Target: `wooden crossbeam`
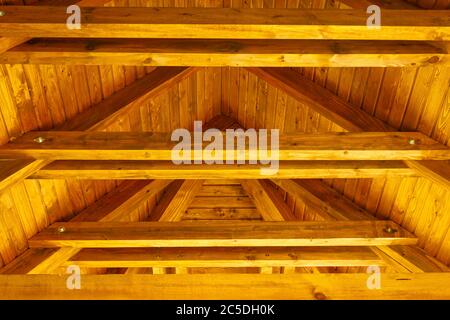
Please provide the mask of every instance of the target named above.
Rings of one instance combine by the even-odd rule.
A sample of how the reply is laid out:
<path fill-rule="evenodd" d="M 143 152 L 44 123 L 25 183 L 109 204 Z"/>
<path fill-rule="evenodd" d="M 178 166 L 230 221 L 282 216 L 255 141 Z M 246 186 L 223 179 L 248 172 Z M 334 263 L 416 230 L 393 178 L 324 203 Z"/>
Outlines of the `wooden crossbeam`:
<path fill-rule="evenodd" d="M 7 35 L 4 37 L 0 37 L 0 53 L 7 51 L 7 50 L 30 40 L 30 38 L 24 37 L 14 37 L 12 38 Z M 72 4 L 76 4 L 81 7 L 92 6 L 103 6 L 113 0 L 83 0 L 75 2 L 71 0 L 67 1 L 60 1 L 55 4 L 67 7 Z M 54 3 L 49 3 L 49 1 L 42 0 L 36 3 L 36 5 L 55 5 Z"/>
<path fill-rule="evenodd" d="M 325 221 L 336 220 L 350 220 L 354 221 L 363 220 L 377 220 L 364 209 L 358 206 L 321 181 L 317 180 L 273 180 L 275 183 L 295 197 L 300 199 Z M 450 271 L 447 267 L 429 255 L 423 250 L 416 246 L 380 246 L 375 251 L 380 254 L 388 260 L 394 269 L 401 272 L 435 272 Z"/>
<path fill-rule="evenodd" d="M 371 289 L 367 286 L 368 274 L 297 274 L 279 275 L 232 274 L 221 277 L 213 274 L 189 275 L 83 275 L 81 279 L 82 290 L 67 290 L 66 276 L 48 275 L 28 275 L 0 276 L 0 285 L 3 299 L 157 299 L 182 299 L 225 299 L 233 300 L 272 299 L 395 299 L 450 299 L 450 274 L 440 273 L 430 273 L 426 274 L 382 274 L 380 290 Z"/>
<path fill-rule="evenodd" d="M 134 210 L 145 201 L 165 188 L 171 182 L 164 180 L 156 180 L 154 181 L 131 181 L 122 183 L 119 187 L 107 194 L 91 206 L 81 212 L 70 221 L 77 222 L 83 221 L 95 221 L 102 222 L 119 220 L 124 216 Z M 63 263 L 79 251 L 77 248 L 65 248 L 45 250 L 39 248 L 27 249 L 27 251 L 0 270 L 0 274 L 21 274 L 25 273 L 29 274 L 52 273 Z"/>
<path fill-rule="evenodd" d="M 204 223 L 188 222 L 119 222 L 104 222 L 100 223 L 90 222 L 80 222 L 56 223 L 34 236 L 29 241 L 30 247 L 62 247 L 91 248 L 144 247 L 200 247 L 269 246 L 350 246 L 385 245 L 397 244 L 402 245 L 415 244 L 418 240 L 408 232 L 391 221 L 355 221 L 309 222 L 227 222 L 221 221 Z"/>
<path fill-rule="evenodd" d="M 260 148 L 248 150 L 248 139 L 246 139 L 247 150 L 242 151 L 246 160 L 271 159 L 290 160 L 450 160 L 450 148 L 437 142 L 418 132 L 392 132 L 338 133 L 331 132 L 310 134 L 304 133 L 281 134 L 279 138 L 278 158 L 272 154 L 270 145 L 266 149 Z M 29 132 L 9 143 L 0 147 L 0 156 L 7 158 L 22 158 L 32 157 L 37 159 L 60 160 L 173 160 L 174 147 L 180 142 L 171 140 L 171 133 L 127 132 L 72 132 L 52 131 L 50 132 Z M 236 143 L 230 147 L 224 143 L 215 150 L 222 153 L 221 159 L 229 159 L 238 160 L 242 153 L 237 151 Z M 179 154 L 188 154 L 193 161 L 199 159 L 192 146 Z M 215 159 L 216 154 L 210 155 L 210 151 L 205 151 L 200 154 L 205 159 Z M 211 142 L 203 142 L 203 149 Z"/>
<path fill-rule="evenodd" d="M 315 111 L 331 121 L 337 124 L 346 130 L 358 132 L 371 131 L 397 131 L 395 129 L 371 115 L 358 108 L 354 107 L 328 90 L 311 81 L 294 71 L 283 68 L 249 68 L 247 69 L 277 88 L 284 91 L 300 102 L 305 103 Z M 428 161 L 408 161 L 407 164 L 422 175 L 446 188 L 450 188 L 450 165 L 449 161 L 432 162 Z"/>
<path fill-rule="evenodd" d="M 37 39 L 13 48 L 0 55 L 0 63 L 7 64 L 61 64 L 96 65 L 111 64 L 137 66 L 199 66 L 220 67 L 224 66 L 239 67 L 391 67 L 423 66 L 441 64 L 446 65 L 450 64 L 450 53 L 446 47 L 439 44 L 419 41 L 380 41 L 375 44 L 371 41 L 295 40 L 265 40 L 169 39 L 142 39 L 138 41 L 131 39 Z"/>
<path fill-rule="evenodd" d="M 241 39 L 294 39 L 405 40 L 450 40 L 450 23 L 447 12 L 435 10 L 383 10 L 382 29 L 367 28 L 368 13 L 361 10 L 348 10 L 344 11 L 326 10 L 258 9 L 204 8 L 136 8 L 113 7 L 81 8 L 81 29 L 69 29 L 66 25 L 67 15 L 65 7 L 6 6 L 0 8 L 5 14 L 0 20 L 0 36 L 47 37 L 128 38 L 209 38 L 222 39 L 226 38 Z"/>
<path fill-rule="evenodd" d="M 237 247 L 228 248 L 130 248 L 108 249 L 83 249 L 66 262 L 65 266 L 74 265 L 91 268 L 116 268 L 157 267 L 268 267 L 285 266 L 296 267 L 357 266 L 386 265 L 370 248 L 363 247 L 266 247 L 249 248 Z"/>
<path fill-rule="evenodd" d="M 269 178 L 287 179 L 296 178 L 300 179 L 329 178 L 364 178 L 387 177 L 417 177 L 418 173 L 400 161 L 280 161 L 278 170 L 271 172 L 271 176 L 261 175 L 261 169 L 269 166 L 246 164 L 223 165 L 219 164 L 209 165 L 177 165 L 169 161 L 55 161 L 29 177 L 35 179 L 88 179 L 92 180 L 115 179 L 265 179 Z"/>
<path fill-rule="evenodd" d="M 196 71 L 196 68 L 168 67 L 162 67 L 157 69 L 123 89 L 115 93 L 101 102 L 81 113 L 54 129 L 56 130 L 84 130 L 88 131 L 105 129 L 135 105 L 158 94 L 166 88 L 171 86 Z M 50 163 L 49 161 L 45 161 L 37 160 L 32 162 L 29 158 L 25 161 L 20 159 L 12 161 L 0 161 L 0 193 L 10 187 L 26 178 L 41 168 Z"/>

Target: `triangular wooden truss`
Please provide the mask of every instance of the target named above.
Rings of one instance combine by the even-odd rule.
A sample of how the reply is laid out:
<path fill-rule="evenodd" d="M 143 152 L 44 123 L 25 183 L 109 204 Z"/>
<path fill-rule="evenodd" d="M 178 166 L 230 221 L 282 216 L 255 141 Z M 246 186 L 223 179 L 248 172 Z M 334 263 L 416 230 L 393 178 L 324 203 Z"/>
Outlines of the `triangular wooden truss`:
<path fill-rule="evenodd" d="M 220 297 L 231 297 L 231 288 L 237 294 L 234 298 L 247 296 L 237 291 L 253 286 L 258 297 L 274 297 L 269 288 L 287 289 L 280 297 L 337 298 L 349 296 L 352 290 L 366 297 L 422 297 L 432 289 L 441 290 L 433 294 L 449 297 L 450 291 L 442 286 L 450 283 L 449 269 L 418 247 L 414 236 L 392 221 L 381 221 L 323 182 L 320 178 L 359 178 L 383 176 L 423 176 L 446 188 L 450 188 L 449 149 L 422 134 L 399 132 L 371 115 L 354 107 L 313 82 L 287 68 L 259 68 L 244 56 L 256 54 L 257 41 L 236 41 L 243 49 L 238 52 L 225 41 L 210 40 L 210 45 L 200 44 L 209 50 L 189 65 L 213 65 L 238 55 L 249 71 L 303 103 L 344 129 L 348 133 L 311 135 L 295 134 L 281 136 L 281 160 L 279 174 L 268 179 L 262 179 L 255 165 L 174 166 L 167 157 L 171 149 L 166 136 L 155 136 L 153 143 L 170 147 L 157 148 L 150 143 L 140 148 L 131 145 L 151 136 L 146 134 L 101 132 L 121 115 L 196 72 L 196 67 L 159 67 L 154 71 L 50 132 L 29 132 L 0 148 L 0 155 L 14 160 L 4 160 L 0 177 L 0 192 L 27 178 L 52 179 L 71 177 L 82 179 L 120 179 L 128 180 L 67 222 L 58 222 L 29 239 L 30 249 L 2 269 L 0 273 L 14 276 L 0 276 L 0 285 L 5 286 L 12 298 L 42 293 L 52 298 L 64 291 L 56 275 L 70 265 L 78 265 L 84 268 L 126 268 L 125 274 L 180 274 L 177 279 L 168 275 L 153 278 L 151 287 L 161 295 L 152 294 L 138 281 L 148 284 L 146 276 L 113 275 L 108 278 L 113 289 L 102 287 L 100 278 L 92 275 L 86 276 L 86 291 L 68 293 L 70 297 L 87 297 L 99 293 L 99 297 L 111 297 L 114 288 L 126 288 L 125 292 L 133 297 L 181 298 L 183 288 L 194 287 L 195 297 L 207 298 L 212 291 Z M 195 222 L 193 218 L 199 199 L 213 196 L 215 187 L 209 179 L 231 179 L 237 182 L 221 189 L 250 200 L 254 204 L 241 211 L 255 218 L 245 222 Z M 18 63 L 28 58 L 42 64 L 60 56 L 96 61 L 96 56 L 84 50 L 90 45 L 89 40 L 77 39 L 73 41 L 52 40 L 23 44 L 0 56 L 0 63 Z M 430 59 L 448 59 L 447 49 L 425 43 L 392 45 L 382 42 L 365 62 L 373 66 L 385 64 L 387 59 L 395 64 L 430 63 Z M 385 284 L 379 292 L 366 288 L 366 276 L 346 274 L 327 274 L 328 268 L 343 267 L 367 267 L 376 265 L 391 270 L 382 278 Z M 252 277 L 248 275 L 229 275 L 223 278 L 188 276 L 189 268 L 207 268 L 256 267 L 262 274 L 284 273 L 285 278 Z M 382 35 L 388 39 L 409 35 L 431 41 L 438 31 L 449 40 L 449 26 L 440 26 L 437 17 L 423 15 L 437 30 L 427 33 L 425 28 L 399 26 L 404 34 L 391 27 Z M 338 43 L 343 53 L 333 53 L 329 43 L 321 42 L 316 52 L 306 54 L 303 66 L 333 54 L 337 56 L 323 66 L 344 66 L 351 57 L 345 42 Z M 168 51 L 159 53 L 160 60 L 171 56 L 170 64 L 185 58 L 182 47 L 187 46 L 196 51 L 195 42 L 149 42 L 142 46 L 162 46 Z M 138 222 L 122 221 L 125 214 L 137 209 L 151 197 L 158 197 L 158 204 Z M 230 115 L 219 115 L 204 126 L 222 129 L 241 127 Z M 106 55 L 120 55 L 121 40 L 91 43 Z M 287 196 L 314 213 L 313 220 L 296 216 L 286 200 Z M 137 60 L 143 49 L 129 41 L 128 63 L 141 64 L 151 60 Z M 282 49 L 291 52 L 282 59 L 294 59 L 301 41 L 287 41 Z M 199 32 L 225 35 L 219 27 L 227 22 L 224 14 L 219 16 L 213 32 L 201 27 Z M 271 51 L 269 56 L 261 55 L 267 66 L 280 66 L 279 53 Z M 407 58 L 390 54 L 394 49 L 415 54 Z M 136 36 L 131 29 L 115 29 L 120 36 Z M 329 30 L 330 35 L 340 32 L 338 18 L 325 16 L 339 26 Z M 27 19 L 29 12 L 23 9 L 22 25 L 40 22 Z M 167 33 L 174 34 L 181 31 L 169 20 Z M 271 26 L 286 37 L 290 34 L 283 26 Z M 51 289 L 38 285 L 43 279 L 55 285 Z M 19 292 L 22 283 L 38 287 Z M 399 13 L 388 13 L 387 19 L 394 22 Z M 16 37 L 27 31 L 16 26 Z M 0 42 L 2 52 L 8 50 L 7 43 Z M 158 291 L 158 286 L 179 288 Z M 214 214 L 234 214 L 224 209 Z M 371 41 L 362 32 L 360 41 Z M 50 23 L 46 33 L 56 32 Z M 257 24 L 259 32 L 268 31 Z M 13 43 L 27 41 L 26 36 Z M 23 274 L 40 276 L 27 278 Z M 411 281 L 397 281 L 406 277 Z M 211 284 L 218 288 L 209 290 Z"/>

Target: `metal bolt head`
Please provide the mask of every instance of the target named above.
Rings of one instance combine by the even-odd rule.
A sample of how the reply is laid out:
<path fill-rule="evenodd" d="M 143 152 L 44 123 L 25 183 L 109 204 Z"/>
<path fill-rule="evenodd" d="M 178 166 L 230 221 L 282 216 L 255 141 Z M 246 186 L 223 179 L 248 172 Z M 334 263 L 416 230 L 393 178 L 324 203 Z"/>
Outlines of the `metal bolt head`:
<path fill-rule="evenodd" d="M 408 142 L 410 145 L 415 145 L 416 143 L 417 142 L 413 139 L 409 139 Z"/>
<path fill-rule="evenodd" d="M 43 143 L 46 139 L 43 137 L 38 137 L 33 140 L 38 143 Z"/>
<path fill-rule="evenodd" d="M 63 226 L 59 226 L 58 228 L 58 232 L 60 233 L 64 233 L 66 230 L 67 229 Z"/>
<path fill-rule="evenodd" d="M 4 11 L 0 11 L 0 17 L 3 16 L 7 15 L 6 14 L 6 12 Z"/>
<path fill-rule="evenodd" d="M 397 232 L 397 230 L 389 226 L 388 225 L 385 229 L 384 227 L 384 232 L 388 233 L 389 234 L 393 234 Z"/>

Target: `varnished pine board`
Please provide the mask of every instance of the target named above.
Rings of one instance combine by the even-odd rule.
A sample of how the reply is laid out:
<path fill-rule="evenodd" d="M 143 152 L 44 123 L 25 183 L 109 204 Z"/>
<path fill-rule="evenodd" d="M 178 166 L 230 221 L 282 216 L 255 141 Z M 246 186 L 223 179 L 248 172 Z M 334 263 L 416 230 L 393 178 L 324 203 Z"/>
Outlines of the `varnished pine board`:
<path fill-rule="evenodd" d="M 360 39 L 383 40 L 450 40 L 450 22 L 446 11 L 431 10 L 421 11 L 395 10 L 383 12 L 383 30 L 367 28 L 367 13 L 361 10 L 328 10 L 255 9 L 203 8 L 160 8 L 156 11 L 152 8 L 126 8 L 102 7 L 81 9 L 81 29 L 67 29 L 66 24 L 66 8 L 25 6 L 0 7 L 6 13 L 0 20 L 0 35 L 15 37 L 75 37 L 148 38 L 195 38 L 288 39 L 347 39 L 356 40 Z"/>
<path fill-rule="evenodd" d="M 0 64 L 28 64 L 95 65 L 109 64 L 133 66 L 201 66 L 220 67 L 226 66 L 237 67 L 385 67 L 391 66 L 400 67 L 414 66 L 415 67 L 438 64 L 448 65 L 450 61 L 448 48 L 439 44 L 416 41 L 380 41 L 375 44 L 370 41 L 294 40 L 230 40 L 204 39 L 200 40 L 190 39 L 142 39 L 137 42 L 132 39 L 71 39 L 46 39 L 32 41 L 13 48 L 0 55 Z"/>
<path fill-rule="evenodd" d="M 367 274 L 327 274 L 235 275 L 219 276 L 215 275 L 86 275 L 81 278 L 82 290 L 68 290 L 66 284 L 66 276 L 39 275 L 15 276 L 0 276 L 0 286 L 4 299 L 158 299 L 228 299 L 232 300 L 241 299 L 375 299 L 450 299 L 450 275 L 443 273 L 432 273 L 428 274 L 382 274 L 382 287 L 378 290 L 369 289 L 367 285 Z"/>
<path fill-rule="evenodd" d="M 270 175 L 261 175 L 261 168 L 269 168 L 266 166 L 246 164 L 242 165 L 188 165 L 176 165 L 169 161 L 144 161 L 56 161 L 40 170 L 30 177 L 34 179 L 89 179 L 93 180 L 112 179 L 229 179 L 233 181 L 237 179 L 265 179 L 269 178 L 284 179 L 296 178 L 300 179 L 335 178 L 363 178 L 386 177 L 409 177 L 418 175 L 415 170 L 408 168 L 402 161 L 281 161 L 278 170 Z"/>
<path fill-rule="evenodd" d="M 368 248 L 362 247 L 309 247 L 297 248 L 287 247 L 247 248 L 234 247 L 230 248 L 137 248 L 115 249 L 83 249 L 66 262 L 66 266 L 75 264 L 81 267 L 99 268 L 112 267 L 116 268 L 129 267 L 264 267 L 287 266 L 299 267 L 312 266 L 365 266 L 376 265 L 381 266 L 385 263 Z"/>
<path fill-rule="evenodd" d="M 0 146 L 0 156 L 10 158 L 23 158 L 32 157 L 37 159 L 58 160 L 172 160 L 174 147 L 180 142 L 171 140 L 171 133 L 125 132 L 71 132 L 53 131 L 51 132 L 29 132 L 6 145 Z M 279 141 L 279 160 L 446 160 L 450 159 L 450 148 L 418 132 L 377 132 L 335 133 L 331 132 L 311 134 L 300 133 L 280 134 Z M 248 150 L 248 144 L 244 153 L 246 159 L 270 159 L 272 152 L 261 148 Z M 223 160 L 227 157 L 237 161 L 239 155 L 236 146 L 229 148 L 224 144 L 217 149 Z M 201 156 L 191 149 L 182 152 L 187 152 L 192 160 L 197 160 Z M 200 155 L 205 159 L 211 159 L 207 150 Z M 203 149 L 211 142 L 203 142 Z"/>
<path fill-rule="evenodd" d="M 414 236 L 391 221 L 360 221 L 302 222 L 223 222 L 140 222 L 136 223 L 114 222 L 81 222 L 55 223 L 29 240 L 30 247 L 62 247 L 95 248 L 140 247 L 194 247 L 203 246 L 207 247 L 266 246 L 330 246 L 405 245 L 415 244 L 417 240 Z"/>

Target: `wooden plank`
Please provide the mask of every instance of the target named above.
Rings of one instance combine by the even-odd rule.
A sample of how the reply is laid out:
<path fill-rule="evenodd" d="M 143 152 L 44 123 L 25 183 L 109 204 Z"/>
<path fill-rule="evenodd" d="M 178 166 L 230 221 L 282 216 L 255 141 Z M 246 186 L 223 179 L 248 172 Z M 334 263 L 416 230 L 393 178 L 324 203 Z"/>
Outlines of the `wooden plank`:
<path fill-rule="evenodd" d="M 256 207 L 265 221 L 293 221 L 297 220 L 287 205 L 275 191 L 268 181 L 262 180 L 241 180 L 241 185 L 256 205 Z"/>
<path fill-rule="evenodd" d="M 132 39 L 98 39 L 94 40 L 82 39 L 42 39 L 29 42 L 13 48 L 0 55 L 0 64 L 52 64 L 99 65 L 108 64 L 138 66 L 198 66 L 221 67 L 226 66 L 239 67 L 390 67 L 424 66 L 440 64 L 450 65 L 450 54 L 446 46 L 418 41 L 380 41 L 375 45 L 370 41 L 296 40 L 228 40 L 206 39 L 199 40 L 191 39 L 142 39 L 137 42 Z"/>
<path fill-rule="evenodd" d="M 328 90 L 309 80 L 298 73 L 285 68 L 281 69 L 267 68 L 249 68 L 248 70 L 254 73 L 277 88 L 286 92 L 300 102 L 305 103 L 317 112 L 346 130 L 359 132 L 363 131 L 396 131 L 396 130 L 373 116 L 351 105 Z M 450 167 L 448 162 L 408 161 L 408 165 L 416 170 L 420 174 L 445 188 L 450 188 Z"/>
<path fill-rule="evenodd" d="M 188 208 L 185 213 L 182 217 L 182 220 L 261 220 L 261 216 L 258 211 L 254 208 L 231 208 L 216 207 L 214 208 Z"/>
<path fill-rule="evenodd" d="M 40 170 L 30 177 L 34 179 L 88 179 L 93 180 L 116 179 L 237 179 L 267 179 L 268 175 L 261 175 L 261 169 L 265 166 L 249 164 L 236 165 L 176 165 L 169 161 L 144 161 L 56 161 Z M 363 178 L 386 177 L 406 177 L 417 176 L 416 171 L 407 167 L 404 163 L 397 161 L 280 161 L 278 171 L 272 173 L 269 178 L 278 179 L 289 179 L 296 178 L 300 179 L 329 178 Z"/>
<path fill-rule="evenodd" d="M 383 15 L 382 33 L 379 29 L 367 28 L 367 13 L 361 10 L 343 10 L 339 11 L 327 9 L 321 10 L 264 9 L 196 8 L 160 8 L 156 11 L 152 8 L 111 7 L 81 8 L 81 29 L 67 29 L 66 24 L 66 7 L 5 6 L 0 8 L 5 14 L 0 20 L 0 35 L 14 37 L 75 37 L 100 38 L 104 37 L 117 38 L 209 38 L 222 39 L 226 38 L 255 39 L 337 39 L 360 40 L 364 39 L 379 40 L 450 40 L 450 21 L 446 10 L 384 10 Z"/>
<path fill-rule="evenodd" d="M 281 160 L 450 160 L 450 148 L 418 132 L 356 132 L 349 133 L 343 132 L 311 133 L 295 133 L 281 134 L 279 138 L 279 157 L 271 156 L 271 151 L 259 148 L 253 151 L 248 149 L 248 139 L 246 143 L 245 159 L 270 159 L 270 157 Z M 49 132 L 29 132 L 9 143 L 0 147 L 0 156 L 7 158 L 30 158 L 53 160 L 172 160 L 174 147 L 180 142 L 171 140 L 171 133 L 129 132 L 115 132 L 51 131 Z M 228 151 L 226 143 L 215 152 L 223 152 L 222 160 L 229 159 L 237 160 L 239 156 L 236 146 L 231 146 Z M 210 152 L 202 150 L 199 157 L 191 145 L 191 150 L 186 150 L 191 160 L 205 159 L 214 160 L 215 155 L 209 156 Z M 211 142 L 203 142 L 203 150 Z"/>
<path fill-rule="evenodd" d="M 192 74 L 197 69 L 191 68 L 177 68 L 164 67 L 154 70 L 153 72 L 129 86 L 115 93 L 101 102 L 81 113 L 77 115 L 60 126 L 55 130 L 101 130 L 106 128 L 116 121 L 118 117 L 127 112 L 133 105 L 158 94 L 175 83 Z M 2 161 L 0 176 L 0 192 L 12 186 L 26 178 L 50 162 L 42 161 L 19 160 L 6 163 Z"/>
<path fill-rule="evenodd" d="M 68 290 L 66 283 L 67 276 L 47 275 L 28 275 L 0 276 L 0 285 L 3 299 L 163 299 L 199 299 L 241 300 L 262 299 L 378 299 L 396 299 L 400 300 L 409 299 L 450 299 L 450 275 L 443 273 L 415 274 L 382 274 L 382 287 L 377 290 L 369 289 L 367 285 L 367 274 L 284 274 L 272 275 L 250 274 L 235 274 L 219 277 L 215 274 L 191 275 L 86 275 L 82 277 L 82 290 Z"/>
<path fill-rule="evenodd" d="M 12 38 L 7 35 L 4 37 L 0 37 L 0 54 L 16 46 L 24 43 L 32 39 L 28 37 L 14 37 Z M 81 7 L 84 6 L 102 6 L 106 4 L 112 0 L 82 0 L 74 3 Z M 65 1 L 57 3 L 55 4 L 67 7 L 75 2 L 71 1 Z M 48 1 L 40 1 L 35 4 L 38 5 L 55 5 L 52 3 L 48 3 Z"/>
<path fill-rule="evenodd" d="M 311 207 L 324 221 L 337 220 L 351 220 L 355 221 L 364 220 L 374 220 L 377 219 L 364 209 L 356 205 L 348 199 L 342 196 L 335 190 L 318 180 L 302 180 L 290 181 L 274 180 L 274 182 L 291 194 L 298 197 L 307 205 Z M 415 246 L 381 246 L 376 249 L 382 254 L 387 256 L 393 268 L 402 272 L 440 272 L 449 270 L 446 266 L 427 254 L 421 249 Z"/>
<path fill-rule="evenodd" d="M 64 264 L 67 266 L 75 264 L 81 267 L 97 268 L 170 267 L 272 267 L 281 266 L 304 267 L 337 266 L 367 266 L 376 265 L 381 266 L 385 263 L 368 248 L 362 247 L 308 247 L 296 248 L 286 247 L 250 248 L 233 247 L 229 248 L 153 248 L 83 249 Z"/>
<path fill-rule="evenodd" d="M 30 248 L 43 247 L 107 248 L 128 247 L 196 247 L 201 246 L 210 247 L 261 246 L 356 246 L 379 245 L 406 245 L 415 244 L 417 240 L 414 236 L 391 221 L 336 221 L 318 222 L 312 221 L 304 222 L 223 222 L 140 222 L 136 223 L 130 222 L 79 222 L 57 223 L 52 225 L 29 240 Z"/>

